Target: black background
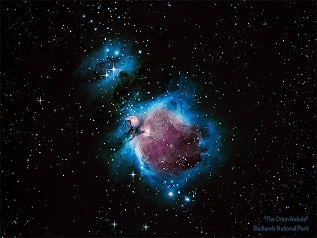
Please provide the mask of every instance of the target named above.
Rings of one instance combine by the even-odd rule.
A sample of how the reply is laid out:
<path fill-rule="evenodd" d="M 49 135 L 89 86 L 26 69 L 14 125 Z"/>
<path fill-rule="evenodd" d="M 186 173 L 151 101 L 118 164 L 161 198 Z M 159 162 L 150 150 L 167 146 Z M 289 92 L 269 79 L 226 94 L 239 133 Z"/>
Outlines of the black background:
<path fill-rule="evenodd" d="M 312 1 L 300 2 L 120 2 L 25 2 L 3 1 L 1 7 L 1 236 L 226 236 L 313 236 L 316 232 L 316 196 L 315 191 L 316 169 L 316 43 L 316 3 Z M 108 175 L 108 166 L 100 155 L 104 136 L 118 116 L 115 111 L 108 112 L 112 98 L 97 101 L 83 91 L 89 80 L 78 80 L 73 74 L 92 49 L 98 49 L 104 38 L 130 38 L 144 53 L 144 62 L 138 73 L 140 77 L 148 79 L 133 85 L 133 90 L 144 92 L 150 91 L 153 96 L 165 90 L 168 84 L 180 71 L 199 85 L 201 107 L 225 125 L 224 153 L 227 161 L 208 182 L 197 186 L 197 198 L 187 209 L 181 209 L 177 205 L 161 203 L 142 197 L 142 186 L 128 177 L 120 181 L 113 181 Z M 262 219 L 266 216 L 308 216 L 309 232 L 253 232 L 253 226 L 270 225 Z M 138 189 L 137 195 L 132 194 L 129 185 Z M 115 229 L 110 225 L 114 220 L 119 224 Z M 151 226 L 146 231 L 141 227 L 145 224 Z M 44 100 L 41 104 L 37 101 L 40 97 Z"/>

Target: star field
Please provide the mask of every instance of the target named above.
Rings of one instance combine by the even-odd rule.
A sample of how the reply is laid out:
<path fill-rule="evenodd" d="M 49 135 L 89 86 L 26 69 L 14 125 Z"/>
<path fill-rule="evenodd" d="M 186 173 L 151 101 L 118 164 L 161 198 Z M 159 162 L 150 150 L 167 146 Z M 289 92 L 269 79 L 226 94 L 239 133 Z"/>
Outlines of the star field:
<path fill-rule="evenodd" d="M 58 236 L 109 237 L 117 236 L 134 237 L 150 236 L 243 237 L 313 237 L 316 233 L 316 5 L 314 1 L 291 2 L 126 2 L 2 1 L 1 6 L 1 147 L 1 237 L 17 236 L 30 237 Z M 179 107 L 168 107 L 188 125 L 204 129 L 201 142 L 209 150 L 201 156 L 203 161 L 179 176 L 166 179 L 141 166 L 131 144 L 126 118 L 132 115 L 148 115 L 152 108 L 170 103 Z M 291 231 L 274 231 L 256 230 L 255 226 L 264 228 L 279 225 L 308 227 Z M 303 221 L 289 221 L 282 224 L 280 218 L 303 217 Z"/>

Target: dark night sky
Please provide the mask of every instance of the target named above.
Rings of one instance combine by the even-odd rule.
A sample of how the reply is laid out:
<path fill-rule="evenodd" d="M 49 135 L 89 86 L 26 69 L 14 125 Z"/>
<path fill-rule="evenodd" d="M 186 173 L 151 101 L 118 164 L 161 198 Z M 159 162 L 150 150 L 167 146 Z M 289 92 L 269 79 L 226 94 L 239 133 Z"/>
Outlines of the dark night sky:
<path fill-rule="evenodd" d="M 282 236 L 312 237 L 316 232 L 316 5 L 314 1 L 299 2 L 125 2 L 91 2 L 1 1 L 1 225 L 1 235 L 5 237 L 16 236 L 173 236 Z M 143 195 L 145 187 L 128 177 L 116 182 L 109 175 L 109 167 L 104 158 L 102 141 L 107 132 L 112 130 L 118 116 L 110 103 L 120 101 L 128 91 L 150 92 L 153 96 L 163 92 L 180 71 L 198 85 L 200 107 L 223 123 L 225 130 L 223 151 L 226 161 L 208 181 L 199 181 L 196 188 L 197 198 L 187 209 L 181 209 L 175 204 L 165 204 Z M 137 74 L 141 79 L 131 85 L 121 84 L 118 98 L 112 97 L 101 100 L 88 94 L 85 89 L 91 78 L 79 79 L 73 74 L 91 50 L 99 48 L 105 37 L 115 39 L 128 38 L 144 52 L 143 63 Z M 253 232 L 253 226 L 273 225 L 263 220 L 263 216 L 281 217 L 298 216 L 309 217 L 302 225 L 309 227 L 309 232 Z M 128 185 L 136 187 L 137 194 L 132 194 Z M 119 224 L 114 228 L 110 225 L 114 220 Z M 143 224 L 150 225 L 149 229 L 144 231 Z"/>

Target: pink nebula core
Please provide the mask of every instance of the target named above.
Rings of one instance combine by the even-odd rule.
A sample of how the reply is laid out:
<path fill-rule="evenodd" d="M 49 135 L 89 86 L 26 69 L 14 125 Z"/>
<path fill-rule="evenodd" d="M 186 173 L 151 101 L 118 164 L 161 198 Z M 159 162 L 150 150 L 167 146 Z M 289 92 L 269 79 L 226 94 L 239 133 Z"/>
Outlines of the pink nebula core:
<path fill-rule="evenodd" d="M 137 153 L 141 160 L 153 169 L 157 171 L 165 171 L 171 173 L 176 173 L 193 167 L 201 161 L 201 151 L 199 144 L 200 134 L 196 128 L 184 124 L 177 116 L 167 109 L 159 108 L 150 112 L 144 120 L 140 128 L 141 133 L 135 138 Z"/>

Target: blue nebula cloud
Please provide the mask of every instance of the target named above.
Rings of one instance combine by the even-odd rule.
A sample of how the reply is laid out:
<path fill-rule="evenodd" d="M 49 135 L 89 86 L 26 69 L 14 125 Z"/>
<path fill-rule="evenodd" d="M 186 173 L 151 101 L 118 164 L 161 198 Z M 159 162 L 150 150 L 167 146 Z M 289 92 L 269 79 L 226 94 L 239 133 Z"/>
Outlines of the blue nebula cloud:
<path fill-rule="evenodd" d="M 107 39 L 102 46 L 86 55 L 81 64 L 75 73 L 76 76 L 83 81 L 87 91 L 94 97 L 100 97 L 106 100 L 116 107 L 114 116 L 118 119 L 113 126 L 115 129 L 105 135 L 103 143 L 102 157 L 107 159 L 107 161 L 110 166 L 110 173 L 114 178 L 115 181 L 125 181 L 127 178 L 132 179 L 139 179 L 140 183 L 153 190 L 155 194 L 159 194 L 163 201 L 176 201 L 181 207 L 185 207 L 191 204 L 195 200 L 197 183 L 201 184 L 209 179 L 214 172 L 224 160 L 222 145 L 223 130 L 219 123 L 209 116 L 211 115 L 205 110 L 199 110 L 199 106 L 196 102 L 196 87 L 192 81 L 183 79 L 181 80 L 170 81 L 173 87 L 174 83 L 178 86 L 172 90 L 167 90 L 162 94 L 155 97 L 153 96 L 151 100 L 143 100 L 142 91 L 132 90 L 124 95 L 129 98 L 114 101 L 113 96 L 114 91 L 126 83 L 124 78 L 129 78 L 130 83 L 136 79 L 138 74 L 137 72 L 141 65 L 143 52 L 140 48 L 136 48 L 127 40 L 123 41 Z M 127 117 L 133 115 L 143 120 L 149 112 L 157 108 L 164 108 L 175 114 L 186 125 L 197 127 L 202 134 L 199 142 L 199 146 L 204 149 L 201 155 L 201 161 L 192 168 L 180 172 L 176 174 L 164 174 L 155 172 L 137 155 L 137 151 L 128 133 L 129 128 L 126 119 Z"/>
<path fill-rule="evenodd" d="M 118 121 L 116 125 L 116 130 L 106 135 L 107 140 L 111 139 L 114 145 L 118 145 L 112 148 L 111 167 L 112 174 L 118 179 L 129 176 L 133 170 L 138 176 L 142 178 L 142 181 L 157 191 L 163 191 L 163 197 L 172 198 L 178 197 L 181 191 L 190 190 L 196 187 L 197 181 L 201 182 L 208 179 L 223 161 L 222 150 L 222 130 L 219 123 L 214 120 L 205 112 L 197 109 L 196 98 L 196 86 L 189 80 L 181 80 L 177 85 L 177 89 L 173 91 L 169 91 L 150 100 L 146 101 L 138 101 L 135 97 L 130 100 L 122 110 Z M 137 155 L 133 143 L 127 135 L 128 127 L 127 123 L 125 119 L 129 116 L 134 115 L 142 120 L 148 113 L 154 109 L 161 107 L 168 109 L 181 118 L 184 124 L 194 126 L 200 129 L 202 136 L 200 140 L 200 147 L 208 149 L 201 153 L 202 160 L 194 167 L 178 173 L 178 174 L 169 175 L 158 173 L 152 170 Z M 194 195 L 185 195 L 183 198 L 184 205 L 194 200 Z"/>
<path fill-rule="evenodd" d="M 123 41 L 123 44 L 121 41 L 108 39 L 103 45 L 96 50 L 87 55 L 75 73 L 75 75 L 82 79 L 87 83 L 88 83 L 87 87 L 88 91 L 90 91 L 92 95 L 96 96 L 99 92 L 104 94 L 105 92 L 111 94 L 118 84 L 120 84 L 120 74 L 123 73 L 130 75 L 134 74 L 138 70 L 141 65 L 141 49 L 133 49 L 132 45 L 127 41 Z"/>

